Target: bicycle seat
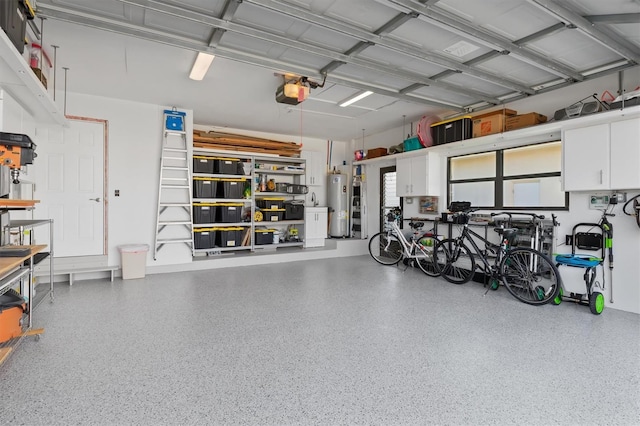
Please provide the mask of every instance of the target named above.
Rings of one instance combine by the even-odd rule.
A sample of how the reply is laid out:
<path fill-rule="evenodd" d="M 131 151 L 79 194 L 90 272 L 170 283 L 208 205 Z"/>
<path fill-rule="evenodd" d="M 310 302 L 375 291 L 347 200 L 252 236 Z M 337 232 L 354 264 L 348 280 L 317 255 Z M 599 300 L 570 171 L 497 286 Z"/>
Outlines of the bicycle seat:
<path fill-rule="evenodd" d="M 424 222 L 410 222 L 409 224 L 411 228 L 418 230 L 422 228 L 424 226 Z"/>

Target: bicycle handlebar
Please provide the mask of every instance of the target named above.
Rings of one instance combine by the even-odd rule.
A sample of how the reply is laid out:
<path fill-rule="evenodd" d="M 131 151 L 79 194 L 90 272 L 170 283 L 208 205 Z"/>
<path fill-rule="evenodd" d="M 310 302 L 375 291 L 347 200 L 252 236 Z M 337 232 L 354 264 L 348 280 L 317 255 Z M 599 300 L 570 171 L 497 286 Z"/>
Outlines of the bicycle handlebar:
<path fill-rule="evenodd" d="M 534 213 L 518 212 L 500 212 L 496 213 L 490 213 L 491 217 L 497 216 L 500 215 L 505 215 L 509 216 L 510 220 L 512 217 L 512 215 L 522 215 L 531 216 L 536 219 L 541 219 L 539 220 L 545 219 L 545 215 L 539 215 Z"/>

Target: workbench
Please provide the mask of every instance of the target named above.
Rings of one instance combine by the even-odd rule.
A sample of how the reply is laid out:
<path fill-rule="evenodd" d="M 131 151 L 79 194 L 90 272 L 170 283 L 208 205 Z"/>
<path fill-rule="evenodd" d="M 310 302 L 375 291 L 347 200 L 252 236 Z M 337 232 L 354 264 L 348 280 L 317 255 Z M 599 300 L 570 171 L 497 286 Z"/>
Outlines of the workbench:
<path fill-rule="evenodd" d="M 32 322 L 34 304 L 33 301 L 34 289 L 33 282 L 34 260 L 35 255 L 44 251 L 48 247 L 45 245 L 27 245 L 25 246 L 10 246 L 18 248 L 30 248 L 30 253 L 24 256 L 8 257 L 0 257 L 0 295 L 11 289 L 19 289 L 20 294 L 24 297 L 28 298 L 26 302 L 27 306 L 27 312 L 23 318 L 26 320 L 23 326 L 23 331 L 21 335 L 6 342 L 0 343 L 0 365 L 4 362 L 17 347 L 22 339 L 29 335 L 39 335 L 44 329 L 32 330 L 33 320 Z"/>

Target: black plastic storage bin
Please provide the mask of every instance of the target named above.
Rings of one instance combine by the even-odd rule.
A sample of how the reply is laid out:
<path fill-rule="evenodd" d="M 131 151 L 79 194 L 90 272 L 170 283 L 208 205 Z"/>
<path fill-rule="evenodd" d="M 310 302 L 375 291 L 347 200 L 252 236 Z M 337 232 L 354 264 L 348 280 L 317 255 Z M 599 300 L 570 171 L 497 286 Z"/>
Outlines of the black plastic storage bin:
<path fill-rule="evenodd" d="M 0 27 L 2 27 L 10 40 L 20 54 L 24 53 L 27 19 L 32 18 L 30 11 L 25 6 L 23 0 L 2 0 L 0 3 Z"/>
<path fill-rule="evenodd" d="M 273 229 L 256 229 L 255 232 L 255 245 L 260 245 L 271 244 L 273 243 L 273 239 L 274 231 Z"/>
<path fill-rule="evenodd" d="M 243 232 L 245 228 L 239 227 L 229 227 L 227 228 L 216 228 L 216 246 L 221 247 L 238 247 L 242 245 Z"/>
<path fill-rule="evenodd" d="M 193 233 L 194 241 L 194 245 L 195 249 L 207 249 L 215 247 L 216 236 L 216 232 L 214 228 L 195 228 Z"/>
<path fill-rule="evenodd" d="M 457 118 L 436 123 L 431 126 L 432 130 L 432 133 L 435 145 L 439 145 L 464 140 L 472 138 L 473 121 L 471 116 L 464 116 Z"/>
<path fill-rule="evenodd" d="M 213 179 L 200 178 L 196 177 L 193 181 L 193 194 L 194 198 L 215 198 L 216 194 L 218 181 Z"/>
<path fill-rule="evenodd" d="M 266 197 L 261 199 L 256 199 L 257 207 L 263 209 L 282 209 L 284 206 L 284 198 L 274 197 Z"/>
<path fill-rule="evenodd" d="M 288 201 L 284 203 L 285 211 L 284 220 L 299 220 L 303 219 L 304 215 L 304 205 L 302 201 Z"/>
<path fill-rule="evenodd" d="M 218 184 L 217 194 L 219 198 L 236 199 L 240 199 L 243 197 L 243 193 L 246 181 L 244 180 L 225 179 L 220 179 Z"/>
<path fill-rule="evenodd" d="M 198 156 L 194 155 L 193 158 L 193 173 L 199 173 L 214 174 L 214 163 L 215 161 L 213 157 L 202 156 Z"/>
<path fill-rule="evenodd" d="M 261 211 L 263 215 L 263 221 L 267 222 L 271 222 L 282 221 L 284 216 L 285 211 L 284 207 L 283 209 L 262 209 Z"/>
<path fill-rule="evenodd" d="M 239 168 L 240 159 L 235 158 L 215 157 L 215 164 L 214 173 L 222 174 L 235 175 L 242 174 L 244 173 L 239 173 L 240 167 Z"/>
<path fill-rule="evenodd" d="M 244 204 L 239 203 L 228 203 L 224 204 L 218 204 L 217 207 L 218 212 L 217 215 L 219 222 L 228 223 L 233 223 L 241 221 L 242 212 Z"/>
<path fill-rule="evenodd" d="M 203 224 L 214 223 L 216 220 L 216 212 L 217 210 L 214 204 L 206 203 L 193 203 L 193 220 L 195 224 Z"/>

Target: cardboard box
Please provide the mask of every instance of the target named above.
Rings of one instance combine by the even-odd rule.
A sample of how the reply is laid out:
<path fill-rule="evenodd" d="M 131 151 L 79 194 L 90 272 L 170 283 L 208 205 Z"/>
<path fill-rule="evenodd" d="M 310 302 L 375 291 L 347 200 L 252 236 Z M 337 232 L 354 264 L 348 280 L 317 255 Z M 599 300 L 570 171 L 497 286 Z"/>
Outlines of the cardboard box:
<path fill-rule="evenodd" d="M 479 137 L 499 133 L 505 131 L 506 123 L 506 119 L 511 116 L 515 116 L 518 111 L 507 109 L 502 109 L 504 110 L 495 111 L 479 115 L 473 117 L 472 137 Z"/>
<path fill-rule="evenodd" d="M 370 159 L 379 157 L 387 155 L 387 148 L 373 148 L 375 149 L 371 149 L 367 150 L 367 154 L 365 159 Z"/>
<path fill-rule="evenodd" d="M 533 113 L 524 114 L 511 117 L 507 118 L 506 123 L 506 130 L 513 130 L 531 126 L 547 122 L 547 117 L 538 113 L 532 112 Z"/>
<path fill-rule="evenodd" d="M 41 81 L 46 90 L 47 86 L 47 80 L 46 76 L 42 73 L 41 69 L 32 67 L 31 69 L 32 69 L 39 81 Z"/>

